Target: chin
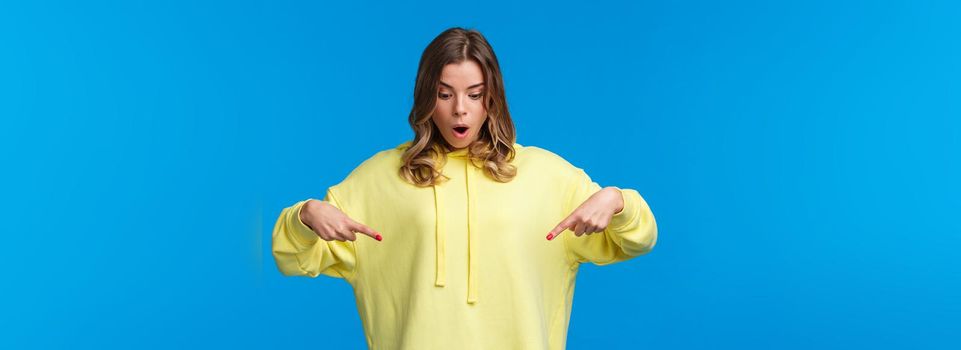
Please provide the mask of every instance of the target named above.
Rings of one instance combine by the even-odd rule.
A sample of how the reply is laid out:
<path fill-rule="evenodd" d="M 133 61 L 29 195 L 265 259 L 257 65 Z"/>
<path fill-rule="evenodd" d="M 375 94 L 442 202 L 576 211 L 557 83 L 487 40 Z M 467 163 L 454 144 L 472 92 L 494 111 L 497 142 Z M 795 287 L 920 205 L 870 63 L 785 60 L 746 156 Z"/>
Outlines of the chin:
<path fill-rule="evenodd" d="M 456 148 L 463 148 L 469 146 L 472 142 L 473 140 L 449 139 L 448 138 L 447 142 L 451 147 Z"/>

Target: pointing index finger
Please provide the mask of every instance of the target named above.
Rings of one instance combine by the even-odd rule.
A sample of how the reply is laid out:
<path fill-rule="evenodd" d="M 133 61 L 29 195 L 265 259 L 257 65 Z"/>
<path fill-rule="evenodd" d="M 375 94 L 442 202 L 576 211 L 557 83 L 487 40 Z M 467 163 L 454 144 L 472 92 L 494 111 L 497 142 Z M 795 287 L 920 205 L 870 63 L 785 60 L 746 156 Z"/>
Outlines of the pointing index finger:
<path fill-rule="evenodd" d="M 556 226 L 549 233 L 546 238 L 548 240 L 552 240 L 556 237 L 560 235 L 563 231 L 571 226 L 571 222 L 570 217 L 567 217 Z"/>
<path fill-rule="evenodd" d="M 382 241 L 383 237 L 373 229 L 363 224 L 359 223 L 355 223 L 355 224 L 352 230 L 356 232 L 359 232 L 369 236 L 377 240 L 378 241 Z"/>

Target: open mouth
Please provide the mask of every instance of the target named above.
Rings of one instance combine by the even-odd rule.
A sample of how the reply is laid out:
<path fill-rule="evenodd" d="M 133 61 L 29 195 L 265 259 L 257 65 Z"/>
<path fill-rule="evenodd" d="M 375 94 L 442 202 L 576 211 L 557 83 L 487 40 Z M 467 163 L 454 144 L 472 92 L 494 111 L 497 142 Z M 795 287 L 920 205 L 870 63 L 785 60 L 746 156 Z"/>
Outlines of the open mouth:
<path fill-rule="evenodd" d="M 462 126 L 458 127 L 453 128 L 455 136 L 459 138 L 461 138 L 466 137 L 468 129 L 470 129 L 467 127 Z"/>

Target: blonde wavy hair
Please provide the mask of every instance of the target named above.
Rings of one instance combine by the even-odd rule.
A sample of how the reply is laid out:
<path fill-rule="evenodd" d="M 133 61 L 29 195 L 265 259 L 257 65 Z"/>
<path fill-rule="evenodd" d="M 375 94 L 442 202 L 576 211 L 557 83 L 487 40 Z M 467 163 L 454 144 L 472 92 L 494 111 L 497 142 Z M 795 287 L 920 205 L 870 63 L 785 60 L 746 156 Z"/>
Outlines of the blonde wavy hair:
<path fill-rule="evenodd" d="M 430 42 L 421 56 L 414 89 L 414 103 L 408 118 L 410 125 L 414 132 L 414 138 L 402 156 L 403 164 L 399 170 L 400 175 L 408 182 L 420 187 L 432 186 L 448 179 L 439 171 L 446 161 L 447 144 L 431 118 L 435 107 L 440 75 L 445 65 L 459 63 L 469 59 L 475 61 L 481 68 L 484 76 L 486 89 L 484 96 L 485 105 L 488 115 L 477 139 L 467 146 L 468 157 L 473 165 L 484 170 L 489 177 L 499 182 L 510 182 L 516 174 L 516 167 L 510 163 L 515 157 L 514 144 L 516 140 L 516 132 L 507 106 L 502 76 L 496 56 L 492 48 L 480 32 L 457 27 L 453 27 L 444 31 Z"/>

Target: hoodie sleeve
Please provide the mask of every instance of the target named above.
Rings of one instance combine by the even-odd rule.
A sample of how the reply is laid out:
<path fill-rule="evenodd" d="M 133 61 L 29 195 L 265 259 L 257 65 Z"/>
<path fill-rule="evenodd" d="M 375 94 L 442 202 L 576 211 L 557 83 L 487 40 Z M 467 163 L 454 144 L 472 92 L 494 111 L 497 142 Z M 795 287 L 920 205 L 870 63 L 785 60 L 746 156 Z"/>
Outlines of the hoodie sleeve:
<path fill-rule="evenodd" d="M 272 235 L 272 251 L 277 265 L 281 273 L 286 276 L 304 276 L 317 277 L 320 273 L 333 277 L 350 279 L 356 264 L 356 251 L 353 241 L 327 241 L 322 239 L 304 223 L 300 220 L 300 212 L 308 200 L 304 200 L 284 209 L 277 220 Z M 324 200 L 338 208 L 343 208 L 328 190 Z"/>
<path fill-rule="evenodd" d="M 657 226 L 652 212 L 647 203 L 636 190 L 620 188 L 624 206 L 620 212 L 613 215 L 611 221 L 603 232 L 598 232 L 576 236 L 571 228 L 562 234 L 571 262 L 591 262 L 597 265 L 606 265 L 626 260 L 647 253 L 653 249 L 657 238 Z M 572 187 L 573 193 L 568 205 L 568 215 L 596 192 L 602 188 L 595 182 L 580 168 L 575 168 Z"/>

